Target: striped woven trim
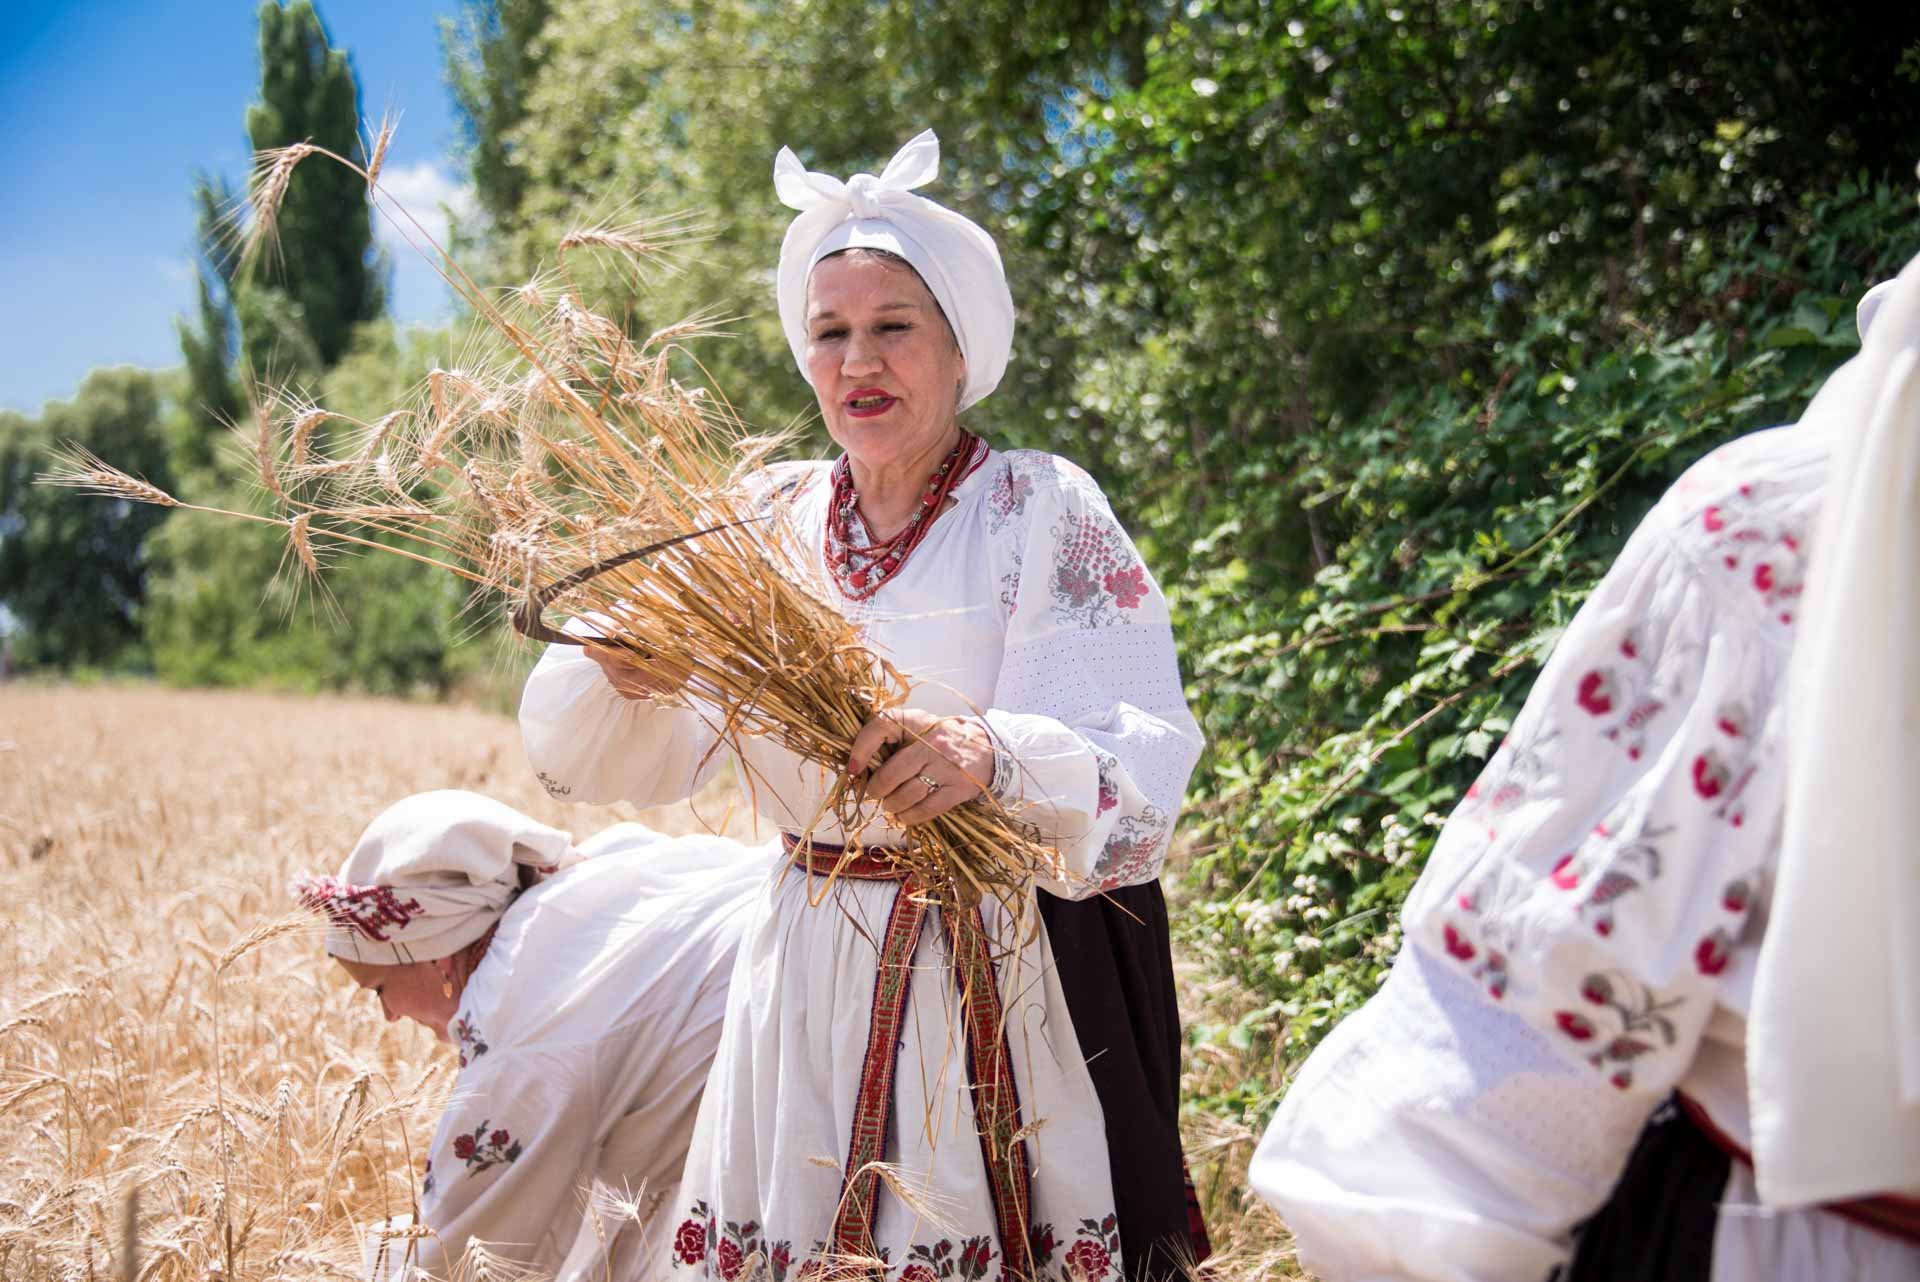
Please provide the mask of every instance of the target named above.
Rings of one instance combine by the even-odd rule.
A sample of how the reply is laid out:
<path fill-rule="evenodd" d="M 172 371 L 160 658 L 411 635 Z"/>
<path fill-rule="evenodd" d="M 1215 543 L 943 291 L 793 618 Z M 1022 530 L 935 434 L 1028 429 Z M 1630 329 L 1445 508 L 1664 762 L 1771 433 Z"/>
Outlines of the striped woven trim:
<path fill-rule="evenodd" d="M 997 978 L 988 947 L 984 920 L 977 906 L 959 913 L 941 913 L 954 954 L 953 977 L 964 1007 L 969 1080 L 973 1088 L 977 1132 L 990 1185 L 1002 1251 L 1002 1277 L 1024 1280 L 1032 1276 L 1030 1242 L 1030 1171 L 1024 1139 L 1020 1137 L 1020 1105 L 1009 1046 L 1006 1041 Z"/>
<path fill-rule="evenodd" d="M 828 1239 L 831 1256 L 837 1260 L 877 1258 L 873 1227 L 881 1183 L 875 1164 L 883 1160 L 893 1108 L 900 1035 L 911 988 L 913 958 L 927 913 L 924 883 L 895 864 L 883 849 L 851 855 L 838 846 L 782 834 L 787 854 L 814 875 L 901 882 L 884 930 L 869 1019 L 869 1031 L 848 1145 L 840 1200 Z M 955 913 L 939 913 L 953 953 L 953 976 L 963 1009 L 968 1076 L 973 1090 L 977 1129 L 990 1189 L 1002 1257 L 1001 1277 L 1023 1281 L 1031 1276 L 1031 1176 L 1010 1049 L 1005 1037 L 1003 1010 L 982 912 L 976 907 Z M 865 1273 L 865 1269 L 828 1267 L 835 1279 Z"/>
<path fill-rule="evenodd" d="M 863 848 L 857 853 L 849 853 L 845 847 L 782 831 L 782 846 L 792 862 L 814 876 L 839 876 L 859 880 L 882 880 L 905 881 L 909 872 L 893 861 L 890 848 Z"/>
<path fill-rule="evenodd" d="M 840 1199 L 828 1240 L 834 1258 L 875 1258 L 873 1224 L 880 1180 L 873 1165 L 883 1159 L 892 1106 L 901 1027 L 910 990 L 913 956 L 926 913 L 917 880 L 908 878 L 897 895 L 884 933 L 869 1022 L 869 1036 L 856 1098 Z M 885 1276 L 883 1270 L 875 1269 L 875 1277 Z"/>

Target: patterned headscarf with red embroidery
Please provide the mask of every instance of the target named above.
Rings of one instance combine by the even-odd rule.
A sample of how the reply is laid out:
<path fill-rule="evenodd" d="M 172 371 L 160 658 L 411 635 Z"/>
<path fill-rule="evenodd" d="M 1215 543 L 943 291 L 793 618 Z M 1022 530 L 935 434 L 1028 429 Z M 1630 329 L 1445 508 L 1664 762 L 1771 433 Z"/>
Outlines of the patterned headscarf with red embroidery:
<path fill-rule="evenodd" d="M 330 919 L 324 947 L 334 957 L 382 965 L 448 957 L 487 933 L 526 883 L 581 860 L 571 836 L 478 793 L 443 789 L 412 795 L 389 807 L 369 825 L 336 875 L 299 877 L 291 888 L 302 905 Z"/>

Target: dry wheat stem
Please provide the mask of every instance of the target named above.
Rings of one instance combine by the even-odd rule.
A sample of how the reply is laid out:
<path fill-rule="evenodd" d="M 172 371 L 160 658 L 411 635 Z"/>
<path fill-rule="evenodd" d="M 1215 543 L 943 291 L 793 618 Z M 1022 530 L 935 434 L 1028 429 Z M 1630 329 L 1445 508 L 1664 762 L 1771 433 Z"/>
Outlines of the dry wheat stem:
<path fill-rule="evenodd" d="M 384 551 L 452 572 L 531 615 L 558 591 L 557 609 L 600 617 L 603 641 L 686 677 L 685 689 L 667 702 L 714 709 L 720 736 L 736 750 L 748 738 L 770 739 L 831 777 L 826 807 L 853 848 L 876 818 L 842 773 L 853 738 L 870 717 L 900 703 L 906 682 L 873 654 L 799 563 L 780 497 L 766 495 L 760 469 L 786 438 L 747 432 L 723 397 L 676 381 L 669 365 L 691 357 L 683 343 L 716 330 L 719 317 L 697 315 L 635 343 L 620 326 L 585 305 L 563 269 L 531 289 L 499 297 L 479 288 L 404 211 L 383 198 L 377 172 L 308 143 L 261 156 L 253 192 L 255 246 L 269 238 L 294 167 L 313 156 L 362 174 L 382 211 L 427 239 L 429 259 L 503 345 L 503 354 L 430 374 L 416 404 L 383 416 L 346 455 L 326 455 L 318 429 L 329 411 L 299 399 L 264 396 L 248 439 L 257 480 L 284 515 L 219 514 L 280 523 L 300 566 L 320 572 L 319 542 Z M 995 893 L 1021 916 L 1036 874 L 1058 875 L 1058 858 L 989 799 L 958 808 L 909 832 L 897 861 L 923 879 L 935 901 L 970 903 Z M 601 225 L 570 234 L 561 250 L 613 252 L 637 263 L 663 253 L 685 227 L 670 220 L 650 227 Z M 49 479 L 98 493 L 192 508 L 89 457 L 76 457 Z M 607 567 L 609 551 L 662 544 L 642 561 Z M 425 503 L 391 503 L 418 490 L 431 496 Z"/>

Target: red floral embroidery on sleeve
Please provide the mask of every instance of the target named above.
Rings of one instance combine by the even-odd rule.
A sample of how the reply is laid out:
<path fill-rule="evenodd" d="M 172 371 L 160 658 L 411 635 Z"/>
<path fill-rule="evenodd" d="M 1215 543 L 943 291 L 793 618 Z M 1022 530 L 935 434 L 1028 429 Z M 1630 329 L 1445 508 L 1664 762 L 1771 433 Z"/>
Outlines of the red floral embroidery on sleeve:
<path fill-rule="evenodd" d="M 1586 1044 L 1604 1038 L 1587 1057 L 1589 1064 L 1606 1075 L 1611 1085 L 1622 1091 L 1632 1088 L 1635 1062 L 1649 1053 L 1674 1046 L 1678 1034 L 1668 1013 L 1683 1004 L 1684 998 L 1660 999 L 1651 987 L 1618 970 L 1591 974 L 1582 981 L 1580 996 L 1596 1011 L 1591 1015 L 1565 1009 L 1555 1012 L 1555 1022 L 1560 1032 L 1573 1042 Z M 1616 1032 L 1605 1033 L 1601 1019 L 1616 1026 Z"/>
<path fill-rule="evenodd" d="M 1700 517 L 1712 553 L 1725 573 L 1740 576 L 1782 626 L 1792 624 L 1799 599 L 1803 595 L 1807 557 L 1803 532 L 1792 521 L 1782 521 L 1752 484 L 1743 484 L 1719 503 L 1704 507 Z"/>
<path fill-rule="evenodd" d="M 469 1133 L 464 1133 L 455 1137 L 452 1145 L 455 1156 L 464 1162 L 470 1176 L 479 1174 L 498 1165 L 509 1165 L 521 1155 L 524 1146 L 504 1128 L 493 1128 L 488 1120 L 483 1120 Z"/>

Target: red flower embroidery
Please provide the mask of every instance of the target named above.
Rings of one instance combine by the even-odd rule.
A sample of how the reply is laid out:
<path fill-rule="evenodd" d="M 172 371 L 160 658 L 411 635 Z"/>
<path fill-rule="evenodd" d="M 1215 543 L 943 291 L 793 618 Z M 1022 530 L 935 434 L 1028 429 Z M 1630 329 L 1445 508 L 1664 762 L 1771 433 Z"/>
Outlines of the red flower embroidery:
<path fill-rule="evenodd" d="M 719 1271 L 726 1282 L 734 1282 L 741 1270 L 744 1260 L 743 1252 L 738 1244 L 729 1239 L 723 1238 L 717 1245 L 717 1262 Z"/>
<path fill-rule="evenodd" d="M 1724 528 L 1724 520 L 1717 505 L 1709 505 L 1703 513 L 1703 520 L 1704 528 L 1710 533 L 1716 533 Z"/>
<path fill-rule="evenodd" d="M 1775 582 L 1773 569 L 1770 563 L 1762 563 L 1756 567 L 1753 578 L 1754 588 L 1764 593 L 1772 590 Z"/>
<path fill-rule="evenodd" d="M 1692 767 L 1692 778 L 1697 793 L 1703 798 L 1712 799 L 1723 792 L 1730 778 L 1730 772 L 1715 752 L 1709 750 L 1696 758 Z"/>
<path fill-rule="evenodd" d="M 1117 605 L 1125 609 L 1137 608 L 1146 595 L 1147 587 L 1143 567 L 1137 565 L 1127 569 L 1108 572 L 1104 577 L 1103 584 L 1107 591 L 1114 596 Z"/>
<path fill-rule="evenodd" d="M 510 1138 L 509 1133 L 505 1130 L 494 1130 L 490 1137 L 490 1142 L 494 1145 L 499 1146 L 503 1146 L 508 1143 Z"/>
<path fill-rule="evenodd" d="M 1463 962 L 1472 960 L 1476 954 L 1476 948 L 1460 934 L 1452 924 L 1444 924 L 1444 936 L 1446 951 L 1453 957 Z"/>
<path fill-rule="evenodd" d="M 1624 1091 L 1630 1087 L 1632 1082 L 1632 1073 L 1628 1070 L 1623 1069 L 1614 1073 L 1609 1079 L 1611 1084 L 1618 1089 Z"/>
<path fill-rule="evenodd" d="M 1555 1017 L 1557 1025 L 1564 1034 L 1576 1041 L 1590 1040 L 1596 1034 L 1592 1023 L 1577 1013 L 1569 1011 L 1559 1011 Z"/>
<path fill-rule="evenodd" d="M 297 880 L 293 888 L 302 905 L 312 911 L 323 913 L 336 926 L 357 931 L 374 941 L 385 942 L 390 938 L 384 930 L 389 926 L 404 928 L 421 909 L 419 901 L 412 899 L 400 901 L 389 887 L 361 886 L 343 882 L 331 876 L 309 877 Z"/>
<path fill-rule="evenodd" d="M 1032 1257 L 1037 1264 L 1050 1263 L 1058 1244 L 1051 1224 L 1042 1224 L 1032 1231 L 1030 1243 Z"/>
<path fill-rule="evenodd" d="M 959 1260 L 959 1267 L 963 1277 L 973 1278 L 984 1276 L 990 1264 L 993 1253 L 989 1238 L 985 1236 L 976 1236 L 965 1241 Z"/>
<path fill-rule="evenodd" d="M 453 1146 L 455 1156 L 464 1160 L 472 1157 L 476 1149 L 476 1144 L 474 1136 L 463 1134 L 455 1138 Z"/>
<path fill-rule="evenodd" d="M 923 1264 L 913 1264 L 906 1267 L 899 1276 L 898 1282 L 938 1282 L 937 1274 L 930 1268 Z"/>
<path fill-rule="evenodd" d="M 1607 1004 L 1612 996 L 1611 984 L 1604 976 L 1594 975 L 1587 978 L 1582 987 L 1582 995 L 1590 1004 Z"/>
<path fill-rule="evenodd" d="M 1573 890 L 1579 885 L 1579 873 L 1571 868 L 1575 858 L 1574 853 L 1567 853 L 1556 862 L 1551 871 L 1550 876 L 1553 883 L 1562 890 Z"/>
<path fill-rule="evenodd" d="M 1607 715 L 1613 708 L 1613 689 L 1609 673 L 1603 669 L 1589 671 L 1583 676 L 1577 688 L 1577 700 L 1580 706 L 1590 714 L 1597 717 Z"/>
<path fill-rule="evenodd" d="M 1704 975 L 1717 976 L 1726 969 L 1731 956 L 1727 938 L 1723 932 L 1716 931 L 1700 940 L 1694 954 L 1697 968 Z"/>
<path fill-rule="evenodd" d="M 1723 907 L 1730 913 L 1740 913 L 1746 910 L 1750 893 L 1750 888 L 1744 879 L 1737 879 L 1728 884 L 1723 891 Z"/>
<path fill-rule="evenodd" d="M 684 1264 L 691 1266 L 699 1264 L 705 1255 L 706 1236 L 704 1225 L 694 1220 L 687 1220 L 680 1225 L 675 1236 L 673 1248 L 675 1253 Z"/>
<path fill-rule="evenodd" d="M 1066 1259 L 1070 1269 L 1075 1269 L 1090 1282 L 1102 1282 L 1110 1268 L 1110 1256 L 1103 1245 L 1090 1239 L 1082 1239 L 1069 1250 Z"/>

